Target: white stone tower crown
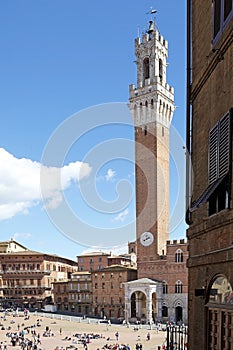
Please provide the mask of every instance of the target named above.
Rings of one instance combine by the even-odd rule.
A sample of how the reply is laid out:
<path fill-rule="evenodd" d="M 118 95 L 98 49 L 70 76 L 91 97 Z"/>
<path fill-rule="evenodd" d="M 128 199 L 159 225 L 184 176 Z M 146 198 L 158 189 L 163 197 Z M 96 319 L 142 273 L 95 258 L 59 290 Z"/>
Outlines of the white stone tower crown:
<path fill-rule="evenodd" d="M 166 73 L 168 53 L 168 42 L 160 35 L 159 31 L 154 29 L 154 24 L 151 20 L 148 31 L 142 36 L 142 41 L 140 37 L 135 38 L 135 50 L 137 69 L 137 87 L 133 84 L 130 85 L 130 107 L 133 117 L 135 126 L 140 126 L 152 122 L 158 122 L 169 128 L 173 116 L 174 108 L 174 88 L 169 85 L 166 80 Z M 150 111 L 144 111 L 144 107 L 150 107 Z"/>

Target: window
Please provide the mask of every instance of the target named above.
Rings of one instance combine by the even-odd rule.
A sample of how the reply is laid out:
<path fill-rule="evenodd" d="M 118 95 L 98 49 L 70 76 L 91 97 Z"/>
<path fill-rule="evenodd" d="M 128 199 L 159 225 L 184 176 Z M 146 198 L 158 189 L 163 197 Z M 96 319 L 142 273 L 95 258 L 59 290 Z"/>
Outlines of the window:
<path fill-rule="evenodd" d="M 230 349 L 233 341 L 232 326 L 233 311 L 232 310 L 233 296 L 233 292 L 232 287 L 230 283 L 225 276 L 218 276 L 213 282 L 210 288 L 208 294 L 208 330 L 209 328 L 208 336 L 208 341 L 211 349 L 216 348 L 226 349 Z"/>
<path fill-rule="evenodd" d="M 175 254 L 175 262 L 178 263 L 183 262 L 183 254 L 181 250 L 179 248 Z"/>
<path fill-rule="evenodd" d="M 99 257 L 98 260 L 100 262 L 102 262 L 102 257 Z"/>
<path fill-rule="evenodd" d="M 149 78 L 149 59 L 148 57 L 144 59 L 143 64 L 143 83 L 145 83 L 145 80 Z"/>
<path fill-rule="evenodd" d="M 111 283 L 111 289 L 113 289 L 114 288 L 113 283 L 112 281 Z"/>
<path fill-rule="evenodd" d="M 102 289 L 105 289 L 105 283 L 103 281 L 102 285 Z"/>
<path fill-rule="evenodd" d="M 163 60 L 159 59 L 159 76 L 161 83 L 163 80 L 163 66 L 162 61 Z"/>
<path fill-rule="evenodd" d="M 215 43 L 218 39 L 222 33 L 226 25 L 229 21 L 232 16 L 233 12 L 233 9 L 232 0 L 214 0 L 213 3 L 213 42 Z"/>
<path fill-rule="evenodd" d="M 229 208 L 230 204 L 229 201 L 230 183 L 229 185 L 230 180 L 228 174 L 229 174 L 231 159 L 231 122 L 230 111 L 210 130 L 209 137 L 209 185 L 217 184 L 216 188 L 211 194 L 209 198 L 209 215 L 219 212 L 224 209 Z"/>
<path fill-rule="evenodd" d="M 168 286 L 166 281 L 163 281 L 162 284 L 163 290 L 163 294 L 167 294 L 168 292 Z"/>
<path fill-rule="evenodd" d="M 209 215 L 219 212 L 224 209 L 230 208 L 230 186 L 231 164 L 231 155 L 232 133 L 232 109 L 222 117 L 212 128 L 209 133 L 209 160 L 208 164 L 209 166 L 208 171 L 209 185 L 199 198 L 192 203 L 190 210 L 191 212 L 204 203 L 209 202 Z"/>
<path fill-rule="evenodd" d="M 162 137 L 164 137 L 164 127 L 162 125 Z"/>
<path fill-rule="evenodd" d="M 177 281 L 175 287 L 175 293 L 182 293 L 182 285 L 181 281 Z"/>

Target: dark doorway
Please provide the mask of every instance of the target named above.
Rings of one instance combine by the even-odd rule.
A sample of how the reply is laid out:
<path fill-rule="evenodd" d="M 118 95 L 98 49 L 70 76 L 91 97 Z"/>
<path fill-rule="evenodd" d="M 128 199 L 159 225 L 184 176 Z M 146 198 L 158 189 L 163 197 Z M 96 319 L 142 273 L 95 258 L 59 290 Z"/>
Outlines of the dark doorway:
<path fill-rule="evenodd" d="M 136 317 L 136 297 L 135 293 L 133 293 L 131 299 L 131 317 Z"/>
<path fill-rule="evenodd" d="M 175 310 L 175 317 L 176 315 L 175 319 L 176 317 L 175 321 L 177 322 L 182 321 L 182 317 L 183 319 L 182 314 L 182 307 L 178 306 L 177 306 Z"/>

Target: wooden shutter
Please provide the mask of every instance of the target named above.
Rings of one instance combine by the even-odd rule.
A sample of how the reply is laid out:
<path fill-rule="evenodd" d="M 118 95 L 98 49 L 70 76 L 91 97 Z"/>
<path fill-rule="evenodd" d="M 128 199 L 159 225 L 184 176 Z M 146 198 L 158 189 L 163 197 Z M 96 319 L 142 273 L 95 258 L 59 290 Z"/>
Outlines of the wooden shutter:
<path fill-rule="evenodd" d="M 231 131 L 230 122 L 230 112 L 229 112 L 220 120 L 219 125 L 219 160 L 218 173 L 218 177 L 221 177 L 227 174 L 229 170 L 230 164 L 231 145 L 230 138 Z"/>
<path fill-rule="evenodd" d="M 224 115 L 216 125 L 210 130 L 209 137 L 209 184 L 214 183 L 218 179 L 224 176 L 228 173 L 230 168 L 231 142 L 231 112 L 229 111 L 226 115 Z"/>
<path fill-rule="evenodd" d="M 218 133 L 219 135 L 218 128 L 218 123 L 210 130 L 209 135 L 209 184 L 211 184 L 215 182 L 218 178 Z"/>

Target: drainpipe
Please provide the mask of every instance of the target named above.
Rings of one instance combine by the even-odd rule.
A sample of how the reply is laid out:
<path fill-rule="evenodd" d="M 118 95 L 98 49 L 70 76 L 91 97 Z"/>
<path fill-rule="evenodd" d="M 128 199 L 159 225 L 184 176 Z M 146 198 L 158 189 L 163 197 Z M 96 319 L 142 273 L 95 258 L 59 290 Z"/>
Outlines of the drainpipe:
<path fill-rule="evenodd" d="M 187 224 L 189 225 L 192 223 L 190 209 L 189 211 L 191 197 L 192 185 L 191 159 L 192 147 L 192 139 L 191 141 L 192 135 L 192 125 L 191 117 L 192 119 L 191 110 L 191 76 L 192 72 L 191 63 L 191 34 L 192 36 L 191 29 L 191 12 L 192 0 L 187 0 L 187 54 L 186 52 L 187 58 L 187 65 L 186 88 L 186 217 L 185 219 Z"/>

